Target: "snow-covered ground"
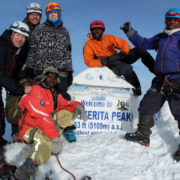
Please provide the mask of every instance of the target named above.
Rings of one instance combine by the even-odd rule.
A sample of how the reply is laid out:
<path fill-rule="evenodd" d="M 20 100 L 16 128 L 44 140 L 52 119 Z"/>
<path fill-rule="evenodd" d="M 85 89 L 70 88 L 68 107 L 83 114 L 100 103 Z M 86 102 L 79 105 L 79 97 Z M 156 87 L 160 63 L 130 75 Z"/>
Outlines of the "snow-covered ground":
<path fill-rule="evenodd" d="M 179 139 L 177 124 L 173 119 L 168 107 L 164 106 L 160 114 L 160 117 L 156 120 L 155 125 L 152 129 L 153 133 L 151 136 L 151 143 L 149 147 L 145 147 L 135 143 L 124 140 L 124 135 L 126 132 L 122 131 L 118 133 L 112 134 L 107 133 L 90 136 L 78 137 L 76 143 L 69 143 L 62 137 L 63 146 L 64 148 L 63 153 L 59 157 L 63 167 L 71 172 L 75 175 L 77 180 L 80 180 L 82 176 L 86 175 L 90 176 L 94 180 L 176 180 L 180 179 L 180 170 L 179 172 L 180 163 L 173 161 L 173 156 L 178 147 Z M 56 157 L 52 156 L 50 160 L 45 164 L 39 166 L 39 172 L 35 179 L 42 180 L 46 172 L 53 171 L 51 178 L 54 180 L 73 180 L 72 176 L 62 170 L 58 164 Z M 18 166 L 22 164 L 26 157 L 30 146 L 23 144 L 11 144 L 6 147 L 7 151 L 6 150 L 7 161 L 10 163 Z"/>

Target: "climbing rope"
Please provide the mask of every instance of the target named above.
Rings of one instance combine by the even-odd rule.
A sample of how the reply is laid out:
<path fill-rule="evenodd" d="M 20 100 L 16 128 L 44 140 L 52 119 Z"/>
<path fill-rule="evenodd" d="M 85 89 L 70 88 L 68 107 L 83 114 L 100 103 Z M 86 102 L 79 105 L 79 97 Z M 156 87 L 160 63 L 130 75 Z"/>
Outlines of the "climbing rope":
<path fill-rule="evenodd" d="M 76 177 L 70 172 L 64 168 L 63 167 L 61 164 L 61 163 L 58 156 L 60 154 L 56 154 L 56 157 L 59 164 L 62 169 L 71 175 L 74 179 L 75 180 L 76 180 Z"/>

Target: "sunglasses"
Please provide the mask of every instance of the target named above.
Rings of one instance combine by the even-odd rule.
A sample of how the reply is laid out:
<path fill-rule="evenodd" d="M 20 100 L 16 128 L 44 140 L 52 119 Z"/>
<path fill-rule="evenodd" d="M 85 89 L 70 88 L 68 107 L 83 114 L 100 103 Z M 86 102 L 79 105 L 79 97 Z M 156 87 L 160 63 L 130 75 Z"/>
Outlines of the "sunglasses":
<path fill-rule="evenodd" d="M 104 27 L 104 24 L 98 21 L 95 23 L 91 25 L 103 25 Z"/>
<path fill-rule="evenodd" d="M 47 77 L 55 76 L 53 77 L 58 78 L 60 76 L 56 73 L 47 72 L 47 74 L 46 72 Z"/>
<path fill-rule="evenodd" d="M 16 26 L 12 26 L 10 27 L 21 31 L 25 33 L 28 33 L 29 35 L 29 30 L 28 32 L 25 28 Z"/>
<path fill-rule="evenodd" d="M 37 7 L 33 7 L 31 8 L 27 8 L 27 10 L 32 10 L 39 11 L 43 12 L 41 11 L 43 10 Z"/>
<path fill-rule="evenodd" d="M 59 5 L 50 5 L 46 7 L 46 11 L 48 9 L 53 9 L 57 7 L 60 9 L 61 9 Z"/>
<path fill-rule="evenodd" d="M 166 15 L 173 16 L 180 15 L 180 13 L 174 11 L 170 11 L 172 12 L 166 13 Z"/>

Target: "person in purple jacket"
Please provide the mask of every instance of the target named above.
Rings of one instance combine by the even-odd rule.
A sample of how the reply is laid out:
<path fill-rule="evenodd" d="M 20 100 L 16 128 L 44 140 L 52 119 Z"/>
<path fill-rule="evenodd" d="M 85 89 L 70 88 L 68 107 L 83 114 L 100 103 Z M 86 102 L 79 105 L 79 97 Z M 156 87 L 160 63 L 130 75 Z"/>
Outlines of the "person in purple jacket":
<path fill-rule="evenodd" d="M 150 88 L 146 93 L 140 103 L 139 112 L 139 122 L 137 126 L 137 131 L 133 133 L 128 133 L 124 136 L 127 140 L 142 144 L 142 145 L 149 146 L 150 142 L 151 129 L 154 125 L 154 120 L 153 115 L 159 111 L 167 99 L 172 114 L 178 123 L 178 127 L 180 130 L 180 48 L 180 8 L 173 8 L 169 9 L 165 15 L 165 28 L 163 33 L 158 34 L 151 38 L 144 38 L 140 36 L 137 32 L 131 28 L 130 22 L 125 22 L 121 27 L 131 42 L 137 47 L 144 49 L 153 49 L 157 50 L 157 54 L 155 66 L 156 77 L 152 80 L 152 84 Z M 174 160 L 179 161 L 180 159 L 180 144 L 178 149 L 174 155 Z"/>

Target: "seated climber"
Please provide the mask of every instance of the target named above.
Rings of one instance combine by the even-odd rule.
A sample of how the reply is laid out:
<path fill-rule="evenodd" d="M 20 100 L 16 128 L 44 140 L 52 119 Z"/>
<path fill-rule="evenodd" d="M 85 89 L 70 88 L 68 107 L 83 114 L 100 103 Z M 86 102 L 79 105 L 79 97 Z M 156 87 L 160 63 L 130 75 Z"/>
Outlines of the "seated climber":
<path fill-rule="evenodd" d="M 20 106 L 22 115 L 19 121 L 19 126 L 20 138 L 25 142 L 32 145 L 31 149 L 24 164 L 17 168 L 15 172 L 12 176 L 19 180 L 29 179 L 32 175 L 36 173 L 37 167 L 39 165 L 47 162 L 50 158 L 52 154 L 58 154 L 62 152 L 62 144 L 60 139 L 61 133 L 58 131 L 68 126 L 72 126 L 75 119 L 79 114 L 81 119 L 87 122 L 87 115 L 83 105 L 79 102 L 75 101 L 68 101 L 63 98 L 61 94 L 57 94 L 55 87 L 60 80 L 59 77 L 58 72 L 54 67 L 49 67 L 43 71 L 41 82 L 37 84 L 32 86 L 32 90 L 30 94 L 23 96 L 20 101 Z"/>
<path fill-rule="evenodd" d="M 140 58 L 144 65 L 148 67 L 149 71 L 153 73 L 155 73 L 154 69 L 155 65 L 155 62 L 152 56 L 145 50 L 144 50 L 137 48 L 130 49 L 130 46 L 125 40 L 112 35 L 105 35 L 103 34 L 105 30 L 105 26 L 103 22 L 99 20 L 96 20 L 91 23 L 90 28 L 91 34 L 86 35 L 90 38 L 85 44 L 83 50 L 84 56 L 84 60 L 87 66 L 90 67 L 99 67 L 106 66 L 119 76 L 124 76 L 125 80 L 135 87 L 133 90 L 135 96 L 136 95 L 141 95 L 141 88 L 140 83 L 136 74 L 133 70 L 132 66 L 130 64 L 134 63 L 136 61 Z M 117 50 L 118 49 L 120 50 L 119 54 Z"/>

